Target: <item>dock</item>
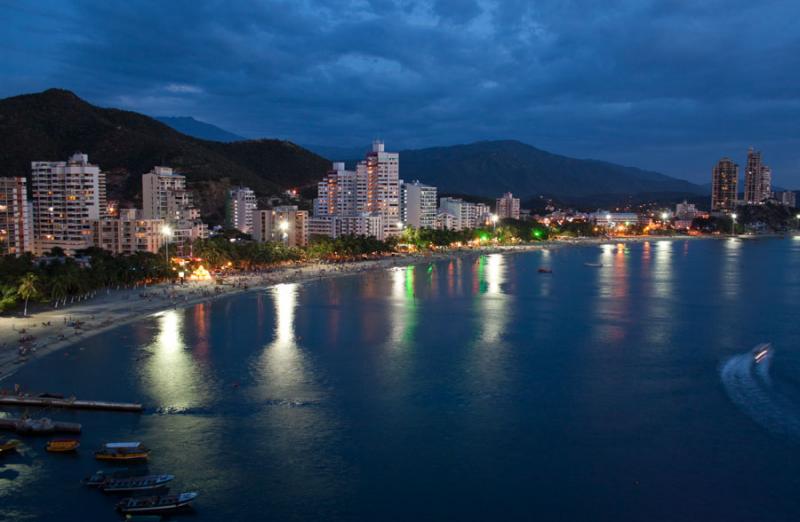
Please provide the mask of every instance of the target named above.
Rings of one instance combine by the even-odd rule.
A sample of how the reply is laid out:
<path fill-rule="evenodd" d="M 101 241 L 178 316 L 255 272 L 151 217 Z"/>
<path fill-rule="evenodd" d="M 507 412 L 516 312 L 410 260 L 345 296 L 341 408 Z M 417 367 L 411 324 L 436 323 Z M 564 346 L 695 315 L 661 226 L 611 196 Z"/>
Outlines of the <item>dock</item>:
<path fill-rule="evenodd" d="M 95 401 L 79 400 L 72 398 L 38 397 L 34 396 L 14 395 L 0 395 L 0 406 L 32 407 L 51 408 L 61 408 L 91 410 L 98 410 L 128 412 L 140 412 L 144 409 L 142 404 L 136 403 L 122 403 L 103 401 Z"/>
<path fill-rule="evenodd" d="M 77 423 L 54 421 L 46 418 L 34 419 L 22 419 L 4 418 L 0 420 L 0 430 L 7 430 L 14 431 L 21 434 L 39 434 L 62 433 L 80 433 L 82 428 L 81 424 Z"/>

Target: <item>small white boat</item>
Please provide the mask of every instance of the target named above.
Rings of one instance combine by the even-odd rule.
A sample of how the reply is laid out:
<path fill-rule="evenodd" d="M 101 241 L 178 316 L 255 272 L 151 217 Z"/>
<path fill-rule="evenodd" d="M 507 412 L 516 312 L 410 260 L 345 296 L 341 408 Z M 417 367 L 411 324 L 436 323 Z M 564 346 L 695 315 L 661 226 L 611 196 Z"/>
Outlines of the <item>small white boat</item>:
<path fill-rule="evenodd" d="M 754 361 L 757 364 L 761 363 L 769 357 L 772 351 L 771 343 L 761 343 L 754 348 L 752 352 Z"/>
<path fill-rule="evenodd" d="M 186 492 L 175 495 L 156 496 L 146 497 L 133 497 L 124 499 L 117 504 L 117 509 L 124 514 L 155 514 L 172 512 L 184 509 L 189 507 L 191 502 L 198 496 L 198 492 Z"/>

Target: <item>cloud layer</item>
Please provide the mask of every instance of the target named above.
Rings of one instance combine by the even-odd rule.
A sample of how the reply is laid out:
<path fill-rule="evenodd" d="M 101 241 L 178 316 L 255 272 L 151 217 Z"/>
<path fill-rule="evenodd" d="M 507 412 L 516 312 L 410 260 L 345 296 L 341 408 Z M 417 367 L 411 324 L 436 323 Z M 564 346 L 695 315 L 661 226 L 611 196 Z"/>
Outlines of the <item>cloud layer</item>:
<path fill-rule="evenodd" d="M 67 88 L 100 105 L 123 107 L 155 115 L 191 115 L 248 137 L 280 137 L 303 143 L 354 146 L 381 135 L 393 149 L 513 137 L 567 155 L 599 158 L 657 170 L 697 181 L 706 181 L 715 160 L 729 154 L 743 164 L 747 145 L 760 146 L 780 185 L 800 186 L 800 39 L 794 23 L 800 16 L 800 3 L 793 1 L 708 0 L 704 1 L 590 0 L 523 1 L 519 0 L 268 0 L 260 2 L 111 2 L 91 1 L 16 3 L 0 1 L 0 14 L 5 22 L 0 43 L 7 57 L 0 64 L 0 97 L 57 86 Z"/>

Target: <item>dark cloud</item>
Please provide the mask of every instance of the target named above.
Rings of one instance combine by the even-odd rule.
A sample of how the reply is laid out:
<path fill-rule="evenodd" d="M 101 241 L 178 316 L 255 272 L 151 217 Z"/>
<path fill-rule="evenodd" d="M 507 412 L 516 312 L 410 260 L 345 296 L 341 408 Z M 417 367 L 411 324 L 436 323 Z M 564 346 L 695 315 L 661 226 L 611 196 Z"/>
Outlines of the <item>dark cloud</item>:
<path fill-rule="evenodd" d="M 800 37 L 793 26 L 800 15 L 800 3 L 793 1 L 712 0 L 708 1 L 584 0 L 279 0 L 256 2 L 113 2 L 91 1 L 16 3 L 0 1 L 4 30 L 0 35 L 4 55 L 0 96 L 58 86 L 69 88 L 93 102 L 161 115 L 191 115 L 244 135 L 288 138 L 299 142 L 352 146 L 382 135 L 395 148 L 457 143 L 481 139 L 515 138 L 565 154 L 624 162 L 703 182 L 717 158 L 728 154 L 742 161 L 748 144 L 759 146 L 774 169 L 777 184 L 800 186 L 800 98 Z"/>

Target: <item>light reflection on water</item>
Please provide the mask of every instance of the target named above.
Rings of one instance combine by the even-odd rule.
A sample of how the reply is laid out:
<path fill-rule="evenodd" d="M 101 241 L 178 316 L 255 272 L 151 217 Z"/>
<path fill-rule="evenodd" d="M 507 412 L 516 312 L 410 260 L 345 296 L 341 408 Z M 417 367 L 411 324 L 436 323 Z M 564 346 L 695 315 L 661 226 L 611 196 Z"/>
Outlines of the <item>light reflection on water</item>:
<path fill-rule="evenodd" d="M 791 457 L 797 449 L 763 430 L 726 397 L 718 374 L 718 364 L 768 335 L 778 347 L 772 378 L 780 385 L 785 362 L 798 359 L 793 342 L 800 334 L 791 300 L 800 287 L 798 250 L 778 242 L 733 246 L 722 240 L 684 244 L 655 240 L 646 244 L 593 246 L 517 255 L 486 255 L 298 285 L 290 284 L 176 311 L 87 340 L 86 349 L 68 358 L 44 358 L 21 370 L 18 379 L 30 389 L 74 392 L 78 397 L 104 398 L 103 390 L 131 387 L 115 399 L 144 401 L 150 410 L 141 416 L 84 412 L 74 414 L 85 427 L 86 450 L 70 462 L 35 450 L 29 460 L 0 460 L 0 519 L 31 511 L 47 521 L 45 505 L 86 507 L 67 511 L 64 520 L 104 520 L 113 517 L 113 500 L 84 489 L 75 481 L 97 467 L 89 452 L 96 442 L 134 437 L 153 447 L 152 471 L 177 474 L 175 489 L 200 489 L 197 520 L 340 520 L 489 519 L 641 520 L 662 509 L 664 520 L 790 520 L 799 510 Z M 735 281 L 739 299 L 726 298 Z M 553 267 L 553 274 L 536 274 L 541 266 Z M 748 459 L 724 458 L 747 453 Z M 742 317 L 759 317 L 747 325 Z M 139 358 L 143 348 L 153 355 Z"/>
<path fill-rule="evenodd" d="M 144 389 L 151 395 L 151 400 L 163 410 L 182 410 L 210 403 L 209 387 L 204 370 L 186 346 L 185 310 L 168 310 L 159 314 L 157 318 L 158 332 L 154 340 L 145 350 L 153 355 L 145 358 L 142 378 L 145 384 Z"/>

